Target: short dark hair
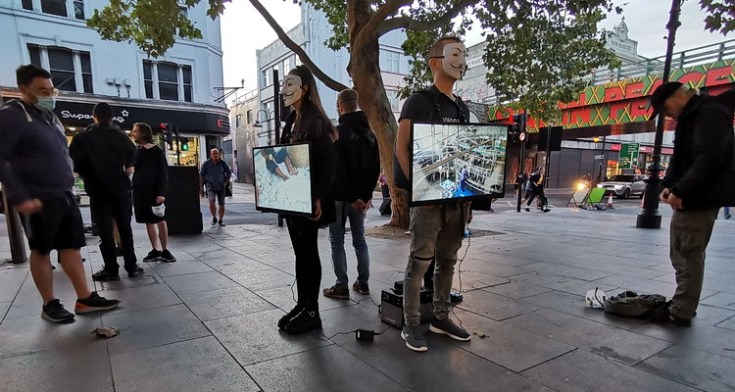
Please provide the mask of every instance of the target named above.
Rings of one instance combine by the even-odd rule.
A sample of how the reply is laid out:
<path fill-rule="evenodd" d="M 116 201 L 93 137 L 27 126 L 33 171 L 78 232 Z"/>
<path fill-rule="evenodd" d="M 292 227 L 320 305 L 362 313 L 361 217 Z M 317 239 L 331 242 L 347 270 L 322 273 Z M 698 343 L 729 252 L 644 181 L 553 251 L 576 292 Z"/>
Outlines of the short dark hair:
<path fill-rule="evenodd" d="M 104 102 L 102 102 L 95 105 L 93 109 L 93 114 L 97 119 L 99 121 L 103 123 L 111 123 L 113 119 L 113 115 L 111 106 Z"/>
<path fill-rule="evenodd" d="M 431 47 L 428 54 L 429 59 L 437 57 L 441 57 L 443 54 L 443 49 L 446 44 L 445 41 L 449 41 L 455 43 L 462 43 L 461 39 L 455 36 L 443 36 L 438 38 Z"/>
<path fill-rule="evenodd" d="M 341 104 L 346 113 L 357 111 L 358 107 L 359 96 L 356 90 L 350 89 L 345 89 L 339 92 L 337 100 L 338 102 L 338 106 Z"/>
<path fill-rule="evenodd" d="M 16 80 L 18 86 L 28 86 L 35 78 L 39 77 L 47 79 L 51 79 L 51 74 L 44 69 L 31 64 L 19 66 L 16 70 Z"/>
<path fill-rule="evenodd" d="M 143 140 L 147 143 L 153 143 L 152 130 L 152 129 L 149 124 L 142 122 L 137 122 L 133 124 L 133 128 L 137 126 L 140 134 Z"/>

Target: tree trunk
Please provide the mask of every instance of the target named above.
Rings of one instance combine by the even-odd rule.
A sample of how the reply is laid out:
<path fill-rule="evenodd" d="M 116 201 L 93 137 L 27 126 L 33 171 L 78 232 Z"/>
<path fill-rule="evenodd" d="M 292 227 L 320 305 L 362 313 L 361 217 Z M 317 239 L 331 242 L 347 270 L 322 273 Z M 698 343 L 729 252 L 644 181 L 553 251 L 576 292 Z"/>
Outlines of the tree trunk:
<path fill-rule="evenodd" d="M 407 193 L 401 192 L 396 188 L 393 175 L 394 147 L 397 131 L 397 123 L 391 109 L 385 90 L 379 65 L 379 46 L 377 34 L 360 47 L 350 46 L 351 57 L 348 72 L 353 80 L 355 89 L 360 95 L 359 106 L 367 115 L 370 127 L 374 131 L 379 144 L 381 165 L 387 178 L 392 202 L 391 207 L 393 216 L 388 226 L 399 227 L 408 229 L 410 219 L 408 205 Z M 361 29 L 371 17 L 373 12 L 368 1 L 353 0 L 348 2 L 348 24 L 351 45 L 355 40 Z"/>

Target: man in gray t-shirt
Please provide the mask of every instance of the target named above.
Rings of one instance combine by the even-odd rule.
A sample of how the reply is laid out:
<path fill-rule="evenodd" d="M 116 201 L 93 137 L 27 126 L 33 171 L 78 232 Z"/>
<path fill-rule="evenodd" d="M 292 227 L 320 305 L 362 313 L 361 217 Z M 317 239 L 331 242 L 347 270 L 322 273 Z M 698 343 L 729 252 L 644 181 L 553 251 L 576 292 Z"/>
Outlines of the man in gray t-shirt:
<path fill-rule="evenodd" d="M 225 226 L 223 219 L 225 208 L 225 193 L 230 181 L 231 171 L 227 164 L 220 158 L 220 151 L 216 148 L 210 149 L 210 159 L 204 162 L 200 171 L 200 191 L 203 197 L 208 197 L 209 201 L 209 207 L 212 217 L 212 225 L 219 223 L 220 226 Z M 215 205 L 215 199 L 218 203 L 219 207 L 219 212 Z"/>

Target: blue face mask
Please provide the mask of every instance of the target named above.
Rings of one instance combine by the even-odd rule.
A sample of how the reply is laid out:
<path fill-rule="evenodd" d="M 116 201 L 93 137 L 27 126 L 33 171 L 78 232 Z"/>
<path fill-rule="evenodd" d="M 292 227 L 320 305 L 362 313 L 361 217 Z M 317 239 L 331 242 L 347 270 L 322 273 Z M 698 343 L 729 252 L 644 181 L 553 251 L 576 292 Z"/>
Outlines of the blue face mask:
<path fill-rule="evenodd" d="M 52 111 L 55 109 L 56 103 L 56 97 L 52 96 L 40 96 L 42 97 L 37 97 L 38 101 L 34 105 L 39 109 L 43 111 Z"/>

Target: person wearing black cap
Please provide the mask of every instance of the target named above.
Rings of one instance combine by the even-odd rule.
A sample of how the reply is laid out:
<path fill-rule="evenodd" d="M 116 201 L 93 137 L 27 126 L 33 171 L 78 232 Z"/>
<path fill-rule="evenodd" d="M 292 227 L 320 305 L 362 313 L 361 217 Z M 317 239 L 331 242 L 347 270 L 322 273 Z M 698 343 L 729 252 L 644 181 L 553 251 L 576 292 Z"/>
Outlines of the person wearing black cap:
<path fill-rule="evenodd" d="M 719 208 L 725 205 L 732 205 L 735 199 L 735 166 L 733 155 L 735 148 L 733 132 L 733 114 L 735 107 L 735 92 L 729 91 L 717 96 L 701 96 L 687 86 L 677 82 L 667 82 L 658 87 L 650 98 L 655 115 L 666 115 L 677 120 L 674 144 L 674 154 L 662 183 L 661 200 L 669 204 L 673 210 L 670 227 L 670 258 L 676 273 L 677 288 L 671 300 L 653 313 L 653 321 L 670 322 L 681 325 L 690 325 L 697 309 L 703 284 L 705 253 Z"/>
<path fill-rule="evenodd" d="M 143 269 L 138 266 L 134 248 L 132 231 L 130 223 L 132 214 L 131 198 L 130 194 L 131 182 L 129 177 L 132 173 L 136 149 L 132 142 L 119 127 L 113 124 L 112 108 L 106 103 L 98 103 L 93 110 L 94 124 L 90 125 L 85 132 L 77 134 L 73 139 L 70 146 L 70 154 L 74 163 L 74 168 L 84 181 L 86 191 L 90 198 L 90 207 L 97 223 L 101 242 L 100 249 L 105 267 L 92 275 L 95 281 L 110 281 L 119 280 L 116 246 L 113 234 L 113 224 L 117 224 L 123 251 L 124 265 L 129 277 L 136 277 L 143 274 Z"/>

